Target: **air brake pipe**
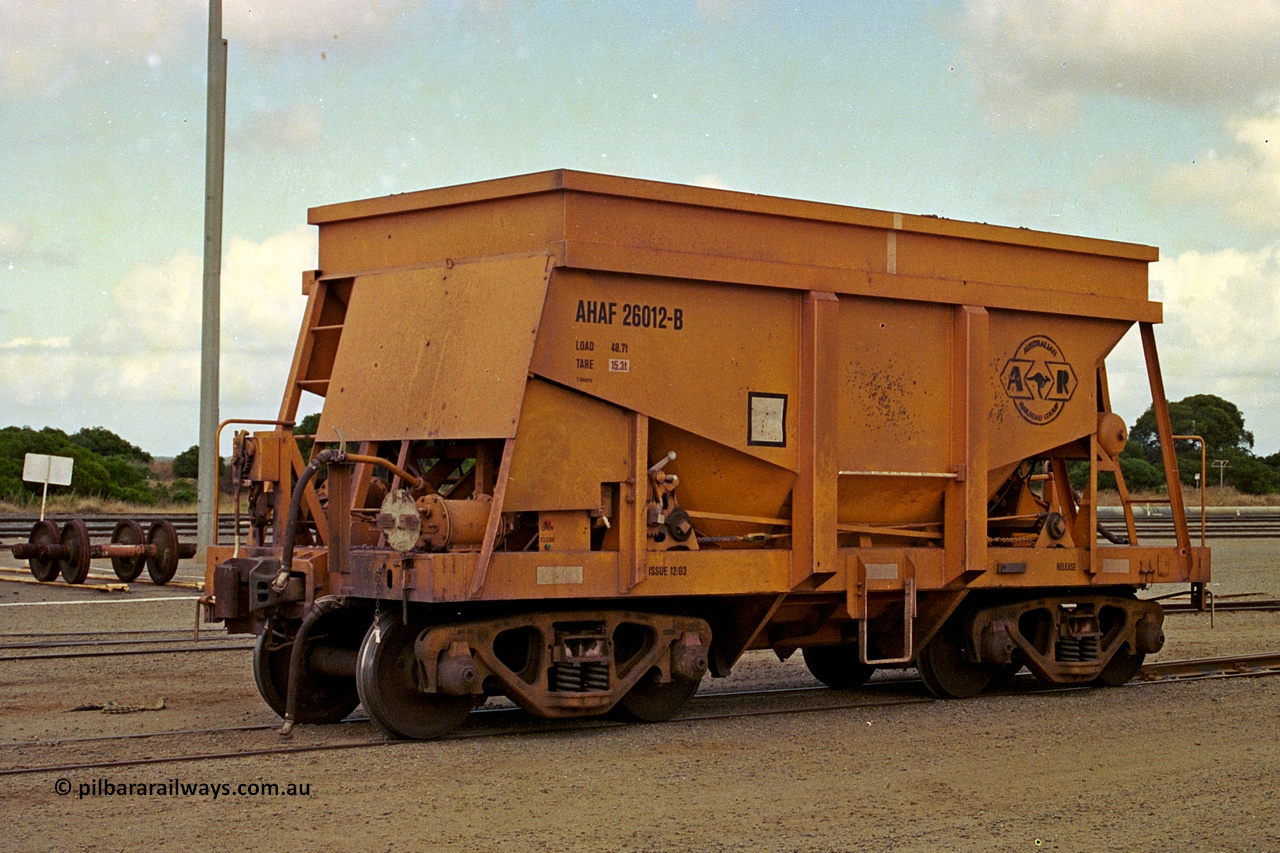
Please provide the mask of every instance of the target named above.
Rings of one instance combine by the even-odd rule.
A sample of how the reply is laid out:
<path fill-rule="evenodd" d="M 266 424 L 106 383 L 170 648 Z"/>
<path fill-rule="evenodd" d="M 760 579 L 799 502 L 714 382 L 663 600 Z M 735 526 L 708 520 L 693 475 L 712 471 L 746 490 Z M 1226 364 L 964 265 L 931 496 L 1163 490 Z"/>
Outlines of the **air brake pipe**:
<path fill-rule="evenodd" d="M 285 702 L 285 720 L 279 732 L 280 737 L 290 737 L 295 724 L 298 696 L 301 686 L 301 676 L 304 663 L 303 658 L 306 648 L 306 641 L 311 630 L 323 615 L 345 606 L 345 600 L 335 596 L 325 596 L 316 600 L 312 609 L 303 621 L 293 641 L 290 657 Z"/>
<path fill-rule="evenodd" d="M 345 454 L 343 461 L 372 464 L 381 467 L 397 476 L 415 488 L 421 487 L 425 483 L 424 479 L 414 475 L 385 459 L 375 456 L 355 454 Z"/>
<path fill-rule="evenodd" d="M 322 465 L 332 462 L 351 462 L 373 464 L 387 469 L 415 487 L 421 486 L 425 481 L 380 457 L 345 453 L 343 446 L 319 452 L 303 470 L 295 486 L 292 494 L 285 528 L 281 567 L 272 583 L 271 588 L 278 593 L 283 592 L 292 569 L 297 523 L 306 486 Z"/>
<path fill-rule="evenodd" d="M 1128 546 L 1130 543 L 1127 536 L 1119 536 L 1111 532 L 1102 526 L 1098 524 L 1097 531 L 1100 536 L 1112 544 L 1122 546 Z"/>
<path fill-rule="evenodd" d="M 276 592 L 282 592 L 287 584 L 292 566 L 297 523 L 305 488 L 321 466 L 331 461 L 341 461 L 345 455 L 343 445 L 335 449 L 325 450 L 315 456 L 304 469 L 300 476 L 292 494 L 285 531 L 281 567 L 271 585 Z M 336 597 L 326 596 L 314 602 L 314 606 L 303 621 L 294 639 L 294 645 L 291 651 L 287 682 L 285 720 L 279 733 L 281 737 L 290 737 L 296 716 L 297 698 L 300 687 L 303 663 L 302 656 L 310 629 L 321 616 L 340 603 Z"/>
<path fill-rule="evenodd" d="M 292 493 L 285 529 L 281 566 L 271 585 L 271 589 L 278 593 L 283 592 L 291 572 L 298 517 L 300 513 L 302 499 L 307 485 L 322 465 L 332 461 L 340 461 L 346 456 L 341 446 L 339 448 L 326 450 L 316 455 L 302 471 Z"/>
<path fill-rule="evenodd" d="M 380 457 L 346 453 L 344 441 L 336 448 L 325 450 L 316 455 L 302 471 L 292 493 L 284 535 L 281 566 L 270 587 L 278 593 L 284 591 L 291 573 L 298 518 L 305 489 L 321 466 L 333 462 L 352 462 L 374 464 L 387 469 L 416 486 L 421 486 L 424 481 Z M 285 721 L 279 733 L 281 737 L 290 737 L 295 723 L 297 698 L 300 686 L 307 635 L 318 619 L 329 611 L 345 605 L 343 600 L 334 596 L 325 596 L 313 602 L 313 607 L 302 623 L 294 639 L 290 657 L 286 698 Z"/>

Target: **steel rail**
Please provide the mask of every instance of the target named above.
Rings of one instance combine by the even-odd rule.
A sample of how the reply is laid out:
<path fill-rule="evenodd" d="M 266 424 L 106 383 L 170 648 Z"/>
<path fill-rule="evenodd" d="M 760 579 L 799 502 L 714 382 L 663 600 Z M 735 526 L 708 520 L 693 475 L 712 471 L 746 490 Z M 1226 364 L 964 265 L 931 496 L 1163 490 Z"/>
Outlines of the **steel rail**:
<path fill-rule="evenodd" d="M 1280 599 L 1263 599 L 1261 600 L 1224 602 L 1220 600 L 1215 601 L 1211 608 L 1207 606 L 1203 609 L 1195 608 L 1188 602 L 1167 603 L 1162 605 L 1166 614 L 1179 614 L 1209 612 L 1211 610 L 1218 612 L 1268 612 L 1280 610 Z"/>
<path fill-rule="evenodd" d="M 1280 652 L 1258 654 L 1156 662 L 1143 666 L 1130 684 L 1143 684 L 1230 677 L 1280 675 Z"/>
<path fill-rule="evenodd" d="M 0 639 L 23 637 L 32 638 L 87 637 L 105 636 L 110 637 L 131 635 L 177 634 L 191 634 L 191 628 L 176 628 L 172 629 L 103 630 L 97 631 L 53 632 L 0 632 Z M 201 631 L 224 636 L 232 636 L 225 633 L 226 629 L 221 627 L 207 627 Z"/>
<path fill-rule="evenodd" d="M 284 746 L 222 752 L 99 761 L 0 770 L 0 777 L 46 773 L 109 769 L 171 763 L 230 759 L 425 743 L 413 740 L 391 740 L 380 738 L 375 740 L 343 741 L 302 746 Z M 609 728 L 620 728 L 631 724 L 606 718 L 547 720 L 524 715 L 519 724 L 493 729 L 456 731 L 438 739 L 442 741 L 586 731 Z M 667 722 L 673 723 L 809 712 L 926 704 L 938 701 L 930 697 L 914 697 L 900 700 L 846 703 L 786 709 L 769 709 L 757 711 L 677 717 Z M 248 727 L 128 735 L 105 739 L 127 740 L 148 737 L 218 734 L 279 728 L 279 724 L 259 725 Z M 477 711 L 472 714 L 512 716 L 525 714 L 520 708 L 500 708 Z M 36 741 L 23 744 L 4 744 L 0 746 L 31 748 L 57 745 L 74 741 Z M 351 719 L 343 723 L 369 722 L 367 719 Z"/>
<path fill-rule="evenodd" d="M 59 747 L 81 744 L 120 742 L 153 738 L 187 736 L 231 734 L 265 730 L 279 730 L 281 724 L 275 723 L 246 725 L 240 726 L 130 733 L 55 739 L 14 742 L 0 744 L 0 748 L 18 748 L 25 749 L 47 747 Z M 359 717 L 343 719 L 338 725 L 357 722 L 367 722 L 367 718 Z"/>
<path fill-rule="evenodd" d="M 269 730 L 278 731 L 281 725 L 277 722 L 239 726 L 132 733 L 0 743 L 0 748 L 26 748 L 63 746 L 76 744 L 144 739 L 155 737 L 222 734 Z M 727 698 L 811 693 L 831 690 L 824 685 L 740 691 L 713 691 L 697 695 L 690 702 L 696 703 Z M 471 714 L 472 718 L 521 714 L 525 712 L 513 704 L 508 706 L 474 709 Z M 872 689 L 878 686 L 913 684 L 920 683 L 918 679 L 908 677 L 879 679 L 875 682 L 864 685 L 863 690 Z M 350 716 L 324 728 L 331 729 L 341 726 L 370 722 L 366 716 Z"/>
<path fill-rule="evenodd" d="M 156 649 L 152 648 L 142 649 L 117 649 L 98 651 L 69 652 L 48 654 L 0 656 L 0 662 L 19 662 L 102 657 L 167 654 L 221 652 L 250 650 L 254 648 L 253 644 L 229 645 L 212 646 L 190 646 Z"/>
<path fill-rule="evenodd" d="M 231 759 L 423 743 L 419 741 L 377 739 L 182 755 L 97 761 L 0 770 L 0 777 Z M 1260 654 L 1160 662 L 1146 665 L 1128 686 L 1144 686 L 1228 677 L 1260 677 L 1280 674 L 1280 651 Z M 891 700 L 850 702 L 793 707 L 682 715 L 669 720 L 668 724 L 833 711 L 929 704 L 940 701 L 928 696 L 909 696 Z M 440 739 L 451 740 L 558 733 L 621 727 L 629 724 L 602 718 L 547 720 L 525 716 L 519 725 L 493 729 L 462 729 Z M 231 733 L 279 728 L 277 724 L 259 724 L 253 726 L 137 734 L 57 741 L 37 741 L 0 745 L 6 747 L 27 749 L 88 741 L 128 740 L 152 737 Z M 799 692 L 807 693 L 830 692 L 828 688 L 808 687 L 702 694 L 693 701 L 706 705 L 709 700 Z M 1092 684 L 1058 686 L 1034 684 L 986 695 L 1025 695 L 1095 688 Z M 499 708 L 474 711 L 473 716 L 488 717 L 515 716 L 523 713 L 519 708 Z M 886 679 L 865 686 L 915 686 L 917 679 Z M 367 722 L 357 718 L 344 723 Z"/>
<path fill-rule="evenodd" d="M 185 642 L 205 643 L 233 639 L 237 639 L 232 635 L 219 635 L 193 641 L 190 637 L 122 639 L 83 640 L 56 642 L 34 642 L 0 643 L 0 650 L 29 649 L 49 649 L 130 645 L 147 645 L 170 644 Z"/>

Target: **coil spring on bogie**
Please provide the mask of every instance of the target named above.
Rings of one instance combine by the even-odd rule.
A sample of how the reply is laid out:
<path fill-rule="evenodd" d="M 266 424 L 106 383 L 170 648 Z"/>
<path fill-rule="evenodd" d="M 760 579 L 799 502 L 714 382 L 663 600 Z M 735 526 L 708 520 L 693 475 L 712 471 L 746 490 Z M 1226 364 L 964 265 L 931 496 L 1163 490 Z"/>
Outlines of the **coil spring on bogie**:
<path fill-rule="evenodd" d="M 1057 641 L 1056 646 L 1056 660 L 1063 662 L 1090 661 L 1097 659 L 1100 649 L 1100 638 L 1096 636 L 1086 636 L 1074 638 L 1064 638 Z"/>
<path fill-rule="evenodd" d="M 609 690 L 609 666 L 607 662 L 592 662 L 574 663 L 563 662 L 554 664 L 552 672 L 553 689 L 557 692 L 604 692 Z"/>

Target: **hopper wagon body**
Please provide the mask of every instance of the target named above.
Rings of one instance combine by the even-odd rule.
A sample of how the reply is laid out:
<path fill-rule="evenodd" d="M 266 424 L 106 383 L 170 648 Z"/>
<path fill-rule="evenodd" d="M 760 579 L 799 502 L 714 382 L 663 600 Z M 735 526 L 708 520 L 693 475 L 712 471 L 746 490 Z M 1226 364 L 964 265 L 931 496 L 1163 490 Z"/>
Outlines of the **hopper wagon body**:
<path fill-rule="evenodd" d="M 254 673 L 263 698 L 291 723 L 340 720 L 360 703 L 390 736 L 433 737 L 453 729 L 484 696 L 500 694 L 547 718 L 608 712 L 649 721 L 674 715 L 706 672 L 723 677 L 746 650 L 801 651 L 814 676 L 833 687 L 857 687 L 878 667 L 916 667 L 934 694 L 963 698 L 1022 665 L 1044 681 L 1124 683 L 1163 641 L 1161 607 L 1134 594 L 1151 583 L 1187 582 L 1197 594 L 1209 576 L 1209 550 L 1193 546 L 1186 528 L 1153 332 L 1162 308 L 1147 296 L 1152 247 L 561 170 L 317 208 L 320 269 L 303 277 L 307 306 L 277 424 L 236 434 L 233 474 L 247 507 L 233 543 L 208 550 L 206 618 L 258 636 Z M 1117 459 L 1126 429 L 1111 410 L 1104 359 L 1135 322 L 1140 328 L 1178 533 L 1174 544 L 1139 544 Z M 1128 530 L 1098 528 L 1098 473 L 1119 478 Z M 291 428 L 306 393 L 324 398 L 314 444 L 303 452 Z M 1072 489 L 1070 465 L 1086 483 Z"/>

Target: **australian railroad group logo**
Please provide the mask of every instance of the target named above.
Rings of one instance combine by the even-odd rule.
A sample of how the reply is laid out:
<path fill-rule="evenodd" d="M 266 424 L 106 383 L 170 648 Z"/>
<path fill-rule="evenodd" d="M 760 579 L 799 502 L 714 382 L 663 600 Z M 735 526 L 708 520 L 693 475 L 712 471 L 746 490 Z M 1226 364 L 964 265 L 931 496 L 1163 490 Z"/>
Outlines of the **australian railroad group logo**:
<path fill-rule="evenodd" d="M 1058 345 L 1051 339 L 1043 335 L 1034 335 L 1024 340 L 1002 368 L 1001 379 L 1005 391 L 1023 418 L 1030 423 L 1040 426 L 1052 422 L 1072 398 L 1078 384 L 1077 376 Z"/>

